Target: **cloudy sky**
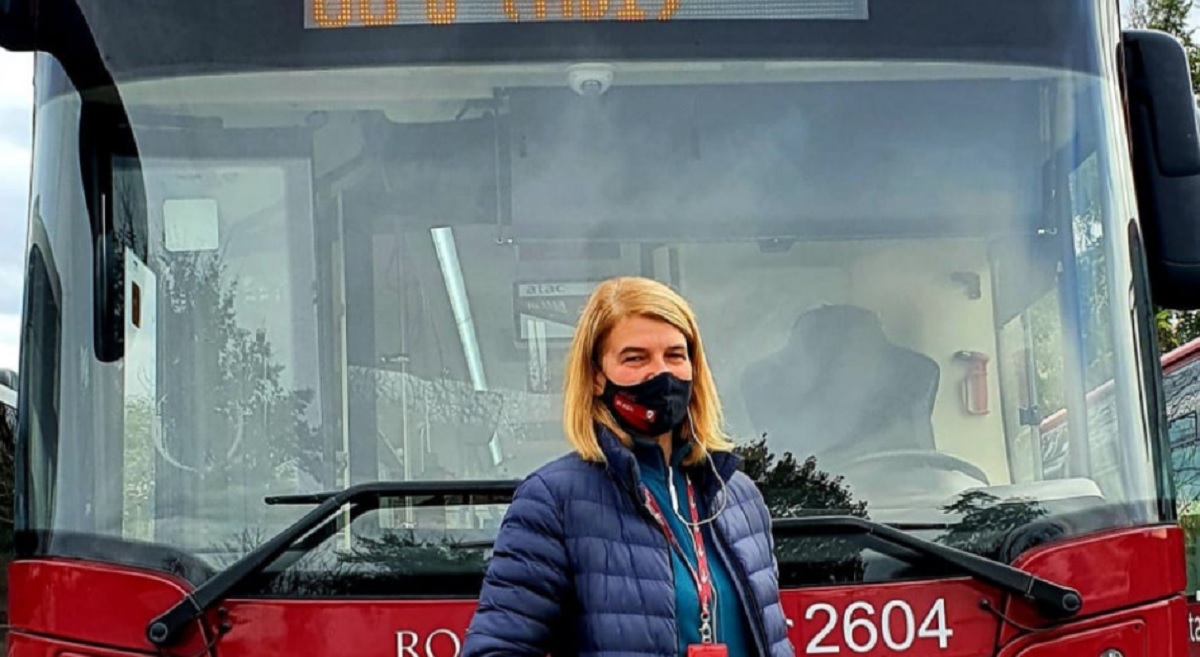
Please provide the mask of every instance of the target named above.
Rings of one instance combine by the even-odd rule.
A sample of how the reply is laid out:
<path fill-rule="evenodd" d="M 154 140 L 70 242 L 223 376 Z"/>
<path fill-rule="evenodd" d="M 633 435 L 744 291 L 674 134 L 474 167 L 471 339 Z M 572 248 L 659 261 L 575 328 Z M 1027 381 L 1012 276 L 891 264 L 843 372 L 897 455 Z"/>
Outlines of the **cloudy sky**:
<path fill-rule="evenodd" d="M 0 368 L 17 370 L 18 352 L 19 318 L 22 296 L 22 264 L 26 230 L 28 185 L 30 161 L 32 82 L 32 56 L 25 54 L 13 54 L 0 50 Z"/>

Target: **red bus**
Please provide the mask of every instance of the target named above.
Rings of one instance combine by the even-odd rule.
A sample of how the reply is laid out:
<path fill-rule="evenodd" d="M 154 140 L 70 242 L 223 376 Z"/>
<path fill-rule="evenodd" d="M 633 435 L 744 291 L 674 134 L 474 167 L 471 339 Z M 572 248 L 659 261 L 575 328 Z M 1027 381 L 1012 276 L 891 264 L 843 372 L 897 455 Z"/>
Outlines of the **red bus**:
<path fill-rule="evenodd" d="M 13 457 L 17 418 L 17 374 L 9 370 L 0 368 L 0 505 L 0 509 L 11 509 L 13 505 L 12 487 Z M 8 559 L 13 552 L 12 537 L 12 517 L 10 512 L 0 512 L 0 544 L 6 568 Z M 0 589 L 5 593 L 0 603 L 0 622 L 7 628 L 7 576 L 0 579 Z M 6 632 L 0 634 L 0 651 L 6 647 Z"/>
<path fill-rule="evenodd" d="M 1197 415 L 1200 410 L 1200 389 L 1196 386 L 1200 378 L 1200 340 L 1195 340 L 1164 355 L 1163 359 L 1164 385 L 1168 423 L 1167 428 L 1171 449 L 1171 462 L 1180 524 L 1184 532 L 1187 576 L 1187 594 L 1189 598 L 1188 633 L 1193 655 L 1200 654 L 1200 531 L 1200 430 L 1197 426 Z"/>
<path fill-rule="evenodd" d="M 1185 565 L 1187 581 L 1186 594 L 1189 599 L 1187 621 L 1191 655 L 1200 655 L 1200 544 L 1200 458 L 1200 431 L 1197 426 L 1197 417 L 1200 412 L 1200 338 L 1164 354 L 1161 359 L 1165 408 L 1165 429 L 1168 435 L 1170 454 L 1170 473 L 1179 523 L 1183 531 Z M 1040 429 L 1043 442 L 1043 462 L 1047 471 L 1058 474 L 1065 466 L 1065 434 L 1060 427 L 1062 416 L 1058 413 L 1042 423 Z M 1108 382 L 1092 392 L 1093 399 L 1112 394 L 1114 386 Z"/>
<path fill-rule="evenodd" d="M 0 511 L 0 527 L 0 554 L 5 554 L 4 564 L 6 569 L 13 550 L 12 541 L 12 466 L 13 446 L 17 433 L 17 373 L 9 369 L 0 369 L 0 483 Z M 4 591 L 4 598 L 0 599 L 0 621 L 7 628 L 8 622 L 8 577 L 0 578 L 0 591 Z M 4 650 L 6 646 L 7 632 L 0 633 L 0 650 Z"/>
<path fill-rule="evenodd" d="M 561 0 L 229 0 L 219 3 L 130 0 L 8 0 L 0 3 L 0 47 L 36 52 L 34 143 L 16 445 L 13 561 L 9 568 L 9 656 L 254 655 L 457 657 L 498 526 L 517 480 L 566 449 L 559 422 L 563 359 L 581 303 L 598 280 L 631 272 L 668 282 L 695 302 L 729 425 L 772 508 L 781 585 L 798 655 L 1187 655 L 1185 542 L 1175 501 L 1153 306 L 1200 307 L 1200 148 L 1186 59 L 1178 42 L 1158 32 L 1122 32 L 1112 0 Z"/>

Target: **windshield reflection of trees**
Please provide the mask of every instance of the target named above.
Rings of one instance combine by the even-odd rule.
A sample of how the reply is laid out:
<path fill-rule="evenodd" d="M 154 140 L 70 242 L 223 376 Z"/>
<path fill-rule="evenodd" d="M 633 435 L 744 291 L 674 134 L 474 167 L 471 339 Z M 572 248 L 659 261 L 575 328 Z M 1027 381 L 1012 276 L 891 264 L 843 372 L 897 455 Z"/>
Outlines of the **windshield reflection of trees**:
<path fill-rule="evenodd" d="M 294 484 L 298 472 L 320 473 L 319 435 L 306 419 L 315 394 L 309 390 L 290 390 L 283 383 L 284 366 L 279 362 L 264 330 L 250 330 L 239 324 L 235 305 L 239 292 L 239 281 L 229 278 L 221 259 L 204 254 L 174 255 L 164 272 L 164 285 L 169 302 L 159 309 L 166 316 L 163 323 L 175 331 L 191 336 L 166 334 L 169 345 L 200 341 L 198 348 L 180 350 L 171 356 L 170 365 L 208 383 L 204 391 L 204 426 L 208 426 L 196 464 L 184 464 L 194 470 L 205 470 L 220 478 L 231 480 L 263 472 L 280 484 Z M 192 428 L 186 424 L 197 421 L 198 410 L 179 408 L 164 415 L 164 430 L 168 435 Z M 187 376 L 168 377 L 187 386 Z"/>
<path fill-rule="evenodd" d="M 431 538 L 413 529 L 394 529 L 371 536 L 355 532 L 347 539 L 342 535 L 330 538 L 319 547 L 303 556 L 295 563 L 281 569 L 272 569 L 246 583 L 245 590 L 256 595 L 289 596 L 390 595 L 423 595 L 435 590 L 440 594 L 474 595 L 478 591 L 487 562 L 486 548 L 449 538 Z"/>
<path fill-rule="evenodd" d="M 209 559 L 217 568 L 226 567 L 270 538 L 268 514 L 282 510 L 261 505 L 266 495 L 296 492 L 300 481 L 324 481 L 332 467 L 322 458 L 320 430 L 309 422 L 313 392 L 289 389 L 284 382 L 284 369 L 265 331 L 245 328 L 238 318 L 240 286 L 219 253 L 166 253 L 153 262 L 163 298 L 159 301 L 160 341 L 190 347 L 170 350 L 165 365 L 171 372 L 155 402 L 135 395 L 126 401 L 126 431 L 129 443 L 126 485 L 127 517 L 150 533 L 152 507 L 160 523 L 165 517 L 188 521 L 172 531 L 157 528 L 157 541 L 187 543 L 188 526 L 212 523 L 251 502 L 255 507 L 244 511 L 243 527 L 223 536 L 210 536 Z M 365 514 L 348 535 L 337 532 L 282 572 L 264 575 L 247 584 L 245 592 L 276 595 L 338 595 L 412 576 L 454 577 L 465 573 L 476 587 L 486 563 L 485 549 L 459 546 L 410 529 L 380 531 L 378 519 Z"/>
<path fill-rule="evenodd" d="M 743 460 L 742 469 L 759 487 L 773 518 L 796 517 L 824 512 L 868 518 L 867 502 L 854 500 L 842 477 L 818 470 L 815 457 L 809 457 L 800 463 L 789 452 L 778 458 L 768 450 L 765 438 L 739 447 L 737 451 Z M 840 537 L 805 536 L 780 538 L 775 542 L 781 580 L 786 584 L 831 584 L 863 580 L 865 569 L 862 550 L 851 541 Z"/>
<path fill-rule="evenodd" d="M 1047 518 L 1048 512 L 1036 499 L 1002 499 L 983 490 L 965 492 L 940 509 L 949 522 L 937 535 L 925 537 L 945 545 L 1004 562 L 1010 562 L 1026 550 L 1065 535 L 1065 525 Z M 820 470 L 815 456 L 800 462 L 789 452 L 779 457 L 769 451 L 764 438 L 737 448 L 744 461 L 743 469 L 759 486 L 774 518 L 790 518 L 817 515 L 847 515 L 870 519 L 868 502 L 854 499 L 853 492 L 840 475 Z M 867 572 L 863 548 L 852 539 L 833 536 L 780 537 L 776 547 L 781 579 L 785 586 L 823 585 L 863 581 Z"/>
<path fill-rule="evenodd" d="M 143 391 L 126 391 L 126 522 L 136 527 L 135 535 L 155 535 L 155 540 L 184 546 L 209 537 L 227 525 L 229 515 L 243 515 L 247 527 L 267 520 L 259 501 L 269 494 L 294 492 L 300 480 L 312 481 L 324 472 L 320 433 L 309 419 L 315 395 L 311 390 L 293 390 L 285 383 L 284 368 L 264 330 L 244 327 L 238 318 L 240 283 L 218 253 L 168 253 L 153 259 L 161 297 L 157 305 L 160 343 L 174 346 L 157 354 L 163 372 L 155 400 L 145 398 Z M 213 537 L 220 541 L 235 537 Z"/>

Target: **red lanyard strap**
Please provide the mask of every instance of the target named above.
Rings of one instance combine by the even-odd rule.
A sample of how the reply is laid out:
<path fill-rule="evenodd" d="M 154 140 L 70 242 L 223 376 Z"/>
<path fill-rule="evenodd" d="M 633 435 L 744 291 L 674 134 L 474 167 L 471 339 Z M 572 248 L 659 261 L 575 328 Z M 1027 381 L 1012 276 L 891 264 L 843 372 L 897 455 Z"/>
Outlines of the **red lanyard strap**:
<path fill-rule="evenodd" d="M 689 478 L 687 482 L 688 504 L 692 522 L 691 527 L 692 541 L 696 556 L 697 567 L 693 568 L 681 546 L 671 530 L 659 505 L 645 486 L 642 487 L 646 506 L 659 525 L 670 544 L 678 551 L 697 588 L 700 605 L 700 630 L 702 643 L 712 643 L 711 610 L 713 591 L 706 551 L 699 523 L 699 515 L 692 483 Z"/>

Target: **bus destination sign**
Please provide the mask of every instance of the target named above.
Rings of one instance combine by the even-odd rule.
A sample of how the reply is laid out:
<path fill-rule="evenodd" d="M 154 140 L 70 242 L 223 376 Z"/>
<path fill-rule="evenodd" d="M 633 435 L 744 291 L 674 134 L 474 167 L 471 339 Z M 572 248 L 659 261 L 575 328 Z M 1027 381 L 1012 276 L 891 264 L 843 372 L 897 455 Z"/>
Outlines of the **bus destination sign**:
<path fill-rule="evenodd" d="M 309 29 L 327 29 L 408 25 L 491 24 L 522 22 L 544 22 L 704 20 L 867 20 L 868 0 L 303 0 L 305 4 L 305 27 Z"/>

